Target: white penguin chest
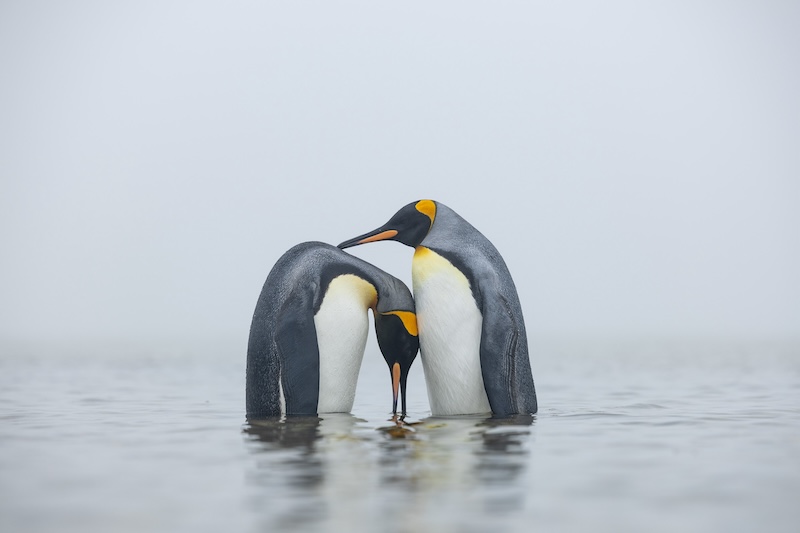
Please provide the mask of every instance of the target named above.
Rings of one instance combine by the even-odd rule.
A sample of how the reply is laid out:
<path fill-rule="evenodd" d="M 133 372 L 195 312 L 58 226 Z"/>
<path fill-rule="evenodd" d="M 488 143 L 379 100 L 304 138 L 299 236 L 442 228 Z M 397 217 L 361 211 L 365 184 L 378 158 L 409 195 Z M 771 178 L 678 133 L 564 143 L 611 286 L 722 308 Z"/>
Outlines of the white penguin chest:
<path fill-rule="evenodd" d="M 346 274 L 334 278 L 328 287 L 319 309 L 314 317 L 319 353 L 319 381 L 318 413 L 343 412 L 351 411 L 354 401 L 357 380 L 365 348 L 369 326 L 368 322 L 367 309 L 373 305 L 377 295 L 374 286 L 356 275 Z"/>
<path fill-rule="evenodd" d="M 472 294 L 469 279 L 446 259 L 430 249 L 421 246 L 416 249 L 412 265 L 413 286 L 419 331 L 420 355 L 423 365 L 430 404 L 433 416 L 448 415 L 490 413 L 491 409 L 485 390 L 480 361 L 480 344 L 483 319 Z"/>

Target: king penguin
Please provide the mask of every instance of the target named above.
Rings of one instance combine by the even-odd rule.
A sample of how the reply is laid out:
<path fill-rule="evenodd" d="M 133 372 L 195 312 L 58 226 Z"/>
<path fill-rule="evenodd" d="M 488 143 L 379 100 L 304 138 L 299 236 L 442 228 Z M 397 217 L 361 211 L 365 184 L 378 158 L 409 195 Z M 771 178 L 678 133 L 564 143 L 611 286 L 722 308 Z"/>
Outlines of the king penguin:
<path fill-rule="evenodd" d="M 246 376 L 246 412 L 249 419 L 288 415 L 311 415 L 334 412 L 349 412 L 353 406 L 357 379 L 366 343 L 368 328 L 368 310 L 372 309 L 379 346 L 390 369 L 393 392 L 393 413 L 397 414 L 398 393 L 402 393 L 402 415 L 406 413 L 406 384 L 408 372 L 419 348 L 414 302 L 408 287 L 401 281 L 376 267 L 333 246 L 318 242 L 308 242 L 294 246 L 279 259 L 267 277 L 255 308 L 249 336 Z"/>
<path fill-rule="evenodd" d="M 508 268 L 494 245 L 474 227 L 447 206 L 433 200 L 421 200 L 404 206 L 384 225 L 370 232 L 341 243 L 339 249 L 384 240 L 398 241 L 415 249 L 412 265 L 413 288 L 419 330 L 420 352 L 433 416 L 488 413 L 498 416 L 536 413 L 538 408 L 528 351 L 526 332 L 519 298 Z"/>

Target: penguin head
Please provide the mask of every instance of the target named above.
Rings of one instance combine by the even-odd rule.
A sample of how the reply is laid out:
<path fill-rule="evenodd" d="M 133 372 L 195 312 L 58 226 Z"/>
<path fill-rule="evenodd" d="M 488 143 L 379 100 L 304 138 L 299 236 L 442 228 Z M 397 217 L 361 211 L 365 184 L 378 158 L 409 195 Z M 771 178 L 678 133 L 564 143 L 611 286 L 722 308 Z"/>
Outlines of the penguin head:
<path fill-rule="evenodd" d="M 402 416 L 406 415 L 406 385 L 408 373 L 419 349 L 419 343 L 416 316 L 413 311 L 393 310 L 384 312 L 374 311 L 376 335 L 380 349 L 389 367 L 392 380 L 393 396 L 393 414 L 397 414 L 398 393 L 402 393 Z"/>
<path fill-rule="evenodd" d="M 428 233 L 436 215 L 436 203 L 431 200 L 421 200 L 409 204 L 400 209 L 386 224 L 372 231 L 339 244 L 338 247 L 342 249 L 362 244 L 383 240 L 395 240 L 413 248 L 419 245 Z"/>

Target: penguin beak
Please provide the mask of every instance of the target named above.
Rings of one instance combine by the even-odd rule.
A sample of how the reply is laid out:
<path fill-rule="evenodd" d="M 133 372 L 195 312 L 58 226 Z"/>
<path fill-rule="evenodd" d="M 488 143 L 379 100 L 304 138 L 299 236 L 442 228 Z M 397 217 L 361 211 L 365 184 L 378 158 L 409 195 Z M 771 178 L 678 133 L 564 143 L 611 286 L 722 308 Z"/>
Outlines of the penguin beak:
<path fill-rule="evenodd" d="M 393 398 L 393 415 L 397 414 L 398 393 L 399 393 L 401 373 L 400 364 L 395 362 L 391 369 L 392 378 Z M 405 404 L 405 395 L 403 395 L 403 404 Z M 405 409 L 403 409 L 403 414 L 405 414 Z"/>
<path fill-rule="evenodd" d="M 345 241 L 337 246 L 342 249 L 362 244 L 384 240 L 393 239 L 398 233 L 398 231 L 394 229 L 389 229 L 384 226 L 352 239 Z"/>

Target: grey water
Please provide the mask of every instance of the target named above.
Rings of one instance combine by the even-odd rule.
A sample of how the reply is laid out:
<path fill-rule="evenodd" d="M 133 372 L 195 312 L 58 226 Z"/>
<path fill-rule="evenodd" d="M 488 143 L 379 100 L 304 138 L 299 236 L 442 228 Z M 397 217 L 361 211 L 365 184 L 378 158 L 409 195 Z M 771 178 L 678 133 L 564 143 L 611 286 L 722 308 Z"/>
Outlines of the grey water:
<path fill-rule="evenodd" d="M 230 350 L 204 356 L 160 354 L 158 350 L 113 356 L 100 346 L 61 356 L 7 349 L 0 357 L 0 532 L 255 531 L 521 532 L 526 531 L 800 531 L 800 353 L 795 345 L 587 345 L 569 348 L 555 344 L 534 349 L 533 366 L 541 408 L 537 416 L 498 420 L 479 417 L 430 418 L 420 363 L 416 364 L 409 382 L 409 425 L 392 423 L 389 374 L 376 349 L 367 348 L 353 413 L 247 424 L 244 418 L 244 354 Z"/>

